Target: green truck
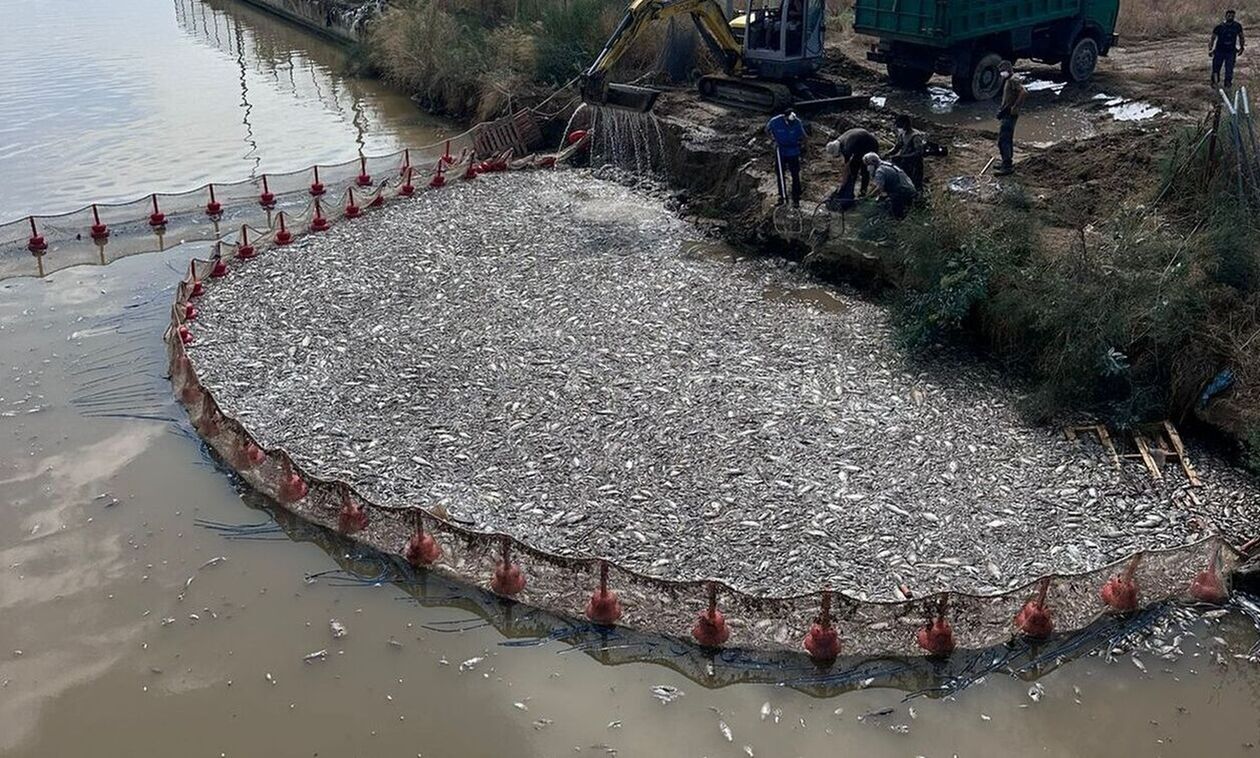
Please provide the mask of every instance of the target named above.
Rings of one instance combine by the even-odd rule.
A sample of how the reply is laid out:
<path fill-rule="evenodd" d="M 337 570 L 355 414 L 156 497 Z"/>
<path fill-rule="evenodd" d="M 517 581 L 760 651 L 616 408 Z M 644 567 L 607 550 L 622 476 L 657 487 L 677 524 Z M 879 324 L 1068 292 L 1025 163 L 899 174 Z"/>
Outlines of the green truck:
<path fill-rule="evenodd" d="M 890 80 L 896 85 L 914 88 L 923 87 L 934 73 L 951 75 L 954 91 L 965 101 L 994 98 L 1001 86 L 997 68 L 1003 60 L 1029 59 L 1049 64 L 1060 64 L 1069 81 L 1085 81 L 1093 74 L 1099 56 L 1106 56 L 1118 39 L 1114 33 L 1120 0 L 855 0 L 855 32 L 880 39 L 867 56 L 870 60 L 886 64 Z"/>

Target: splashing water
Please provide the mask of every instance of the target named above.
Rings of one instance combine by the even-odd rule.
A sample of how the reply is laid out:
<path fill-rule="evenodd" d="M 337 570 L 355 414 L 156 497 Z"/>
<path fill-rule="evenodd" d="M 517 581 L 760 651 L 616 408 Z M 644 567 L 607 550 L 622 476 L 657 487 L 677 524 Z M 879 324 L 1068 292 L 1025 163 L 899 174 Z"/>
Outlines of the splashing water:
<path fill-rule="evenodd" d="M 639 174 L 649 174 L 662 173 L 666 166 L 667 156 L 660 122 L 653 114 L 628 111 L 624 109 L 583 104 L 575 113 L 570 125 L 584 109 L 589 109 L 589 117 L 591 137 L 591 162 L 593 166 L 609 165 Z"/>

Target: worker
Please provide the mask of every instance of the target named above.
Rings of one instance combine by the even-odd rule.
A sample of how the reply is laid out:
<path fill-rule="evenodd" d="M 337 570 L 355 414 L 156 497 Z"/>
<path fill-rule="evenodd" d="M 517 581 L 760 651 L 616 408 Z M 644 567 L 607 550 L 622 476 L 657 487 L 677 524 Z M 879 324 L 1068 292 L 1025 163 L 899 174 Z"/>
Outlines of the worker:
<path fill-rule="evenodd" d="M 780 204 L 786 203 L 789 196 L 786 173 L 790 173 L 791 179 L 790 195 L 793 206 L 799 208 L 799 203 L 802 192 L 800 177 L 800 157 L 807 137 L 804 125 L 792 109 L 788 108 L 780 115 L 774 117 L 767 123 L 767 130 L 774 140 L 776 147 L 776 167 Z"/>
<path fill-rule="evenodd" d="M 1020 113 L 1020 109 L 1027 96 L 1027 91 L 1014 73 L 1013 65 L 1008 61 L 1003 61 L 999 67 L 999 75 L 1003 82 L 1001 105 L 996 117 L 1000 123 L 997 142 L 1002 164 L 995 172 L 996 175 L 1009 175 L 1013 173 L 1014 132 Z"/>
<path fill-rule="evenodd" d="M 879 151 L 879 140 L 868 130 L 861 128 L 854 128 L 846 131 L 825 146 L 825 152 L 830 158 L 842 158 L 840 187 L 837 191 L 836 196 L 842 210 L 852 206 L 855 198 L 854 187 L 859 177 L 861 181 L 860 190 L 863 196 L 867 195 L 870 178 L 870 174 L 863 160 L 865 154 Z"/>
<path fill-rule="evenodd" d="M 1226 10 L 1224 21 L 1213 29 L 1209 45 L 1209 53 L 1212 57 L 1211 82 L 1213 86 L 1218 86 L 1222 67 L 1224 68 L 1224 88 L 1232 87 L 1233 74 L 1237 54 L 1242 53 L 1245 47 L 1244 31 L 1240 23 L 1235 20 L 1235 10 Z"/>
<path fill-rule="evenodd" d="M 898 114 L 894 120 L 896 139 L 893 150 L 889 156 L 890 160 L 905 171 L 919 191 L 924 190 L 924 159 L 927 153 L 927 138 L 924 133 L 913 128 L 910 116 L 906 114 Z"/>
<path fill-rule="evenodd" d="M 893 163 L 882 159 L 876 152 L 869 152 L 862 158 L 871 175 L 877 198 L 886 198 L 891 214 L 897 219 L 903 218 L 918 195 L 917 189 L 905 171 Z"/>

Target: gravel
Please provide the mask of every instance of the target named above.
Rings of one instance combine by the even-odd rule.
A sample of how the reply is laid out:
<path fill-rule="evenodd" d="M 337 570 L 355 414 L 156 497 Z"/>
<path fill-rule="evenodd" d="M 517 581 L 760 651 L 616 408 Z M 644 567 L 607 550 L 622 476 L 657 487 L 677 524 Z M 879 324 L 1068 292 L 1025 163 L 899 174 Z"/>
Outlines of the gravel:
<path fill-rule="evenodd" d="M 887 599 L 902 582 L 917 590 L 998 592 L 1049 572 L 1092 570 L 1139 549 L 1180 545 L 1216 527 L 1240 539 L 1260 514 L 1256 495 L 1242 475 L 1209 459 L 1195 460 L 1206 483 L 1189 497 L 1184 477 L 1169 464 L 1164 482 L 1153 483 L 1138 462 L 1118 471 L 1097 445 L 1068 443 L 1057 430 L 1028 426 L 1017 415 L 1017 393 L 986 368 L 965 360 L 933 365 L 909 364 L 893 345 L 885 312 L 875 304 L 825 289 L 782 260 L 735 260 L 666 210 L 659 196 L 575 170 L 486 177 L 393 204 L 245 264 L 233 261 L 230 276 L 207 287 L 191 353 L 204 383 L 264 444 L 284 446 L 311 474 L 348 480 L 371 500 L 390 505 L 444 506 L 451 517 L 565 554 L 597 554 L 649 575 L 679 579 L 718 578 L 748 592 L 782 594 L 816 589 L 824 580 L 857 596 Z"/>

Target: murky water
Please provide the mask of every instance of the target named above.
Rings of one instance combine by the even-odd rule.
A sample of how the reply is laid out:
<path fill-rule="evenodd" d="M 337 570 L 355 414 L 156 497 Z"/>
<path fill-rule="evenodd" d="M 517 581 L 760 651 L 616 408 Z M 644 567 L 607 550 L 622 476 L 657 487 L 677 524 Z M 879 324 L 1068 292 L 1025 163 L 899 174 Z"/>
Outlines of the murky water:
<path fill-rule="evenodd" d="M 555 623 L 518 608 L 489 626 L 476 611 L 482 600 L 436 582 L 422 589 L 424 604 L 397 587 L 320 574 L 351 565 L 341 544 L 318 532 L 291 527 L 288 536 L 209 459 L 171 398 L 160 340 L 174 283 L 195 247 L 58 272 L 49 278 L 0 281 L 0 753 L 9 756 L 560 756 L 1015 756 L 1246 756 L 1260 740 L 1260 667 L 1245 657 L 1257 634 L 1240 612 L 1194 626 L 1176 662 L 1145 657 L 1145 672 L 1123 654 L 1112 664 L 1094 656 L 1066 662 L 1038 680 L 1044 694 L 1030 695 L 1030 681 L 999 674 L 950 698 L 914 697 L 899 689 L 874 687 L 830 695 L 765 684 L 735 684 L 737 665 L 717 660 L 712 690 L 678 672 L 706 670 L 705 659 L 670 642 L 587 652 L 561 640 L 537 639 Z M 23 147 L 6 131 L 0 173 L 27 183 L 19 189 L 0 183 L 0 216 L 18 215 L 35 197 L 74 205 L 84 198 L 56 180 L 76 175 L 70 164 L 92 151 L 109 159 L 83 165 L 125 196 L 155 177 L 174 187 L 250 171 L 246 142 L 208 139 L 184 163 L 132 165 L 125 158 L 140 145 L 156 154 L 179 155 L 181 134 L 200 135 L 198 123 L 220 112 L 192 103 L 112 133 L 58 123 L 45 148 Z M 172 51 L 209 44 L 180 26 L 178 3 L 126 2 L 95 4 L 1 1 L 23 64 L 10 64 L 4 101 L 24 103 L 26 119 L 59 122 L 58 102 L 86 108 L 75 99 L 42 101 L 20 81 L 41 53 L 72 60 L 51 35 L 32 32 L 51 12 L 96 49 L 133 45 L 135 61 L 151 55 L 194 69 L 232 56 L 216 46 L 205 59 Z M 331 62 L 293 69 L 319 72 L 344 93 L 360 86 L 365 129 L 283 87 L 260 84 L 253 113 L 272 113 L 257 155 L 263 166 L 310 157 L 279 139 L 299 109 L 323 114 L 306 147 L 340 158 L 346 141 L 396 140 L 426 126 L 393 94 L 336 78 Z M 313 61 L 330 50 L 266 16 L 227 2 L 190 7 L 270 42 L 277 57 Z M 75 71 L 47 67 L 43 84 L 62 88 Z M 766 293 L 829 305 L 824 292 Z M 652 692 L 659 685 L 683 693 L 666 704 Z M 333 639 L 330 618 L 347 626 L 347 637 Z M 256 529 L 224 530 L 222 525 L 261 524 Z M 775 679 L 765 668 L 749 677 Z"/>
<path fill-rule="evenodd" d="M 0 221 L 34 212 L 54 213 L 91 203 L 128 200 L 153 191 L 179 191 L 211 181 L 227 181 L 355 158 L 359 150 L 382 153 L 404 145 L 429 144 L 446 135 L 451 127 L 420 112 L 405 95 L 371 80 L 343 76 L 346 55 L 340 48 L 237 0 L 114 0 L 105 3 L 70 0 L 0 0 L 4 44 L 0 44 L 1 101 L 0 139 Z"/>

